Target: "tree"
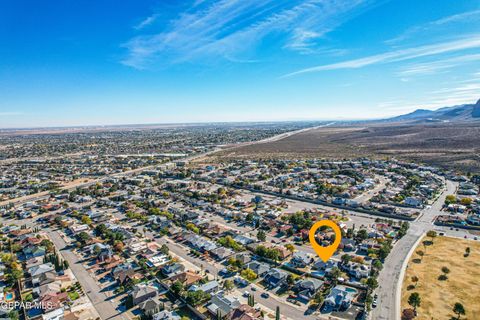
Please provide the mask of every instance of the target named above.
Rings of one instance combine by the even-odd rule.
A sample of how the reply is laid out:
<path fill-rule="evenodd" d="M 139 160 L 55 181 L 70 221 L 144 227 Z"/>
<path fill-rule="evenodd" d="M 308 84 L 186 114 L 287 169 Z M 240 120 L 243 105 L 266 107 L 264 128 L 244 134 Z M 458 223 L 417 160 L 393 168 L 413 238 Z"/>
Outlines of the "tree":
<path fill-rule="evenodd" d="M 416 276 L 412 276 L 411 279 L 411 281 L 415 284 L 415 288 L 416 287 L 419 280 L 420 279 Z"/>
<path fill-rule="evenodd" d="M 288 274 L 287 278 L 286 280 L 289 287 L 293 286 L 295 284 L 296 278 L 293 274 Z"/>
<path fill-rule="evenodd" d="M 454 195 L 447 195 L 445 199 L 445 204 L 447 205 L 452 204 L 457 202 L 456 196 Z"/>
<path fill-rule="evenodd" d="M 366 229 L 360 229 L 356 234 L 356 236 L 359 241 L 363 241 L 367 239 L 368 237 L 368 233 Z"/>
<path fill-rule="evenodd" d="M 263 230 L 259 230 L 257 234 L 257 239 L 260 241 L 265 242 L 266 240 L 266 234 Z"/>
<path fill-rule="evenodd" d="M 459 304 L 458 302 L 454 304 L 453 311 L 456 315 L 457 313 L 457 320 L 458 318 L 459 320 L 461 315 L 465 315 L 466 312 L 464 307 L 460 302 Z"/>
<path fill-rule="evenodd" d="M 178 295 L 184 290 L 184 288 L 183 284 L 179 281 L 177 280 L 172 284 L 170 288 L 172 291 L 173 292 Z"/>
<path fill-rule="evenodd" d="M 254 307 L 255 303 L 255 299 L 253 295 L 251 294 L 248 295 L 248 299 L 247 303 L 250 307 Z"/>
<path fill-rule="evenodd" d="M 391 249 L 390 245 L 384 244 L 383 244 L 378 251 L 378 258 L 383 261 L 385 260 L 389 253 L 390 253 Z"/>
<path fill-rule="evenodd" d="M 209 299 L 210 299 L 210 294 L 203 292 L 205 291 L 199 290 L 197 291 L 189 291 L 187 295 L 187 303 L 192 304 L 190 305 L 196 306 L 203 302 Z"/>
<path fill-rule="evenodd" d="M 468 198 L 462 198 L 460 202 L 462 203 L 460 204 L 467 206 L 471 205 L 473 201 L 472 199 L 467 197 Z"/>
<path fill-rule="evenodd" d="M 425 253 L 423 252 L 425 251 L 419 250 L 415 252 L 418 254 L 417 255 L 421 256 L 420 257 L 420 260 L 423 260 L 423 257 Z"/>
<path fill-rule="evenodd" d="M 295 251 L 295 247 L 291 244 L 287 244 L 286 243 L 285 248 L 292 253 Z"/>
<path fill-rule="evenodd" d="M 12 268 L 9 273 L 6 274 L 6 278 L 8 283 L 13 285 L 14 284 L 20 279 L 23 277 L 23 273 L 21 270 L 14 268 Z"/>
<path fill-rule="evenodd" d="M 370 291 L 371 292 L 377 288 L 378 286 L 378 281 L 373 277 L 369 277 L 366 282 L 366 284 Z"/>
<path fill-rule="evenodd" d="M 379 260 L 374 260 L 372 264 L 372 265 L 375 269 L 379 271 L 382 270 L 383 266 L 382 262 Z"/>
<path fill-rule="evenodd" d="M 78 236 L 79 241 L 80 241 L 85 244 L 90 238 L 90 236 L 85 232 L 81 232 Z"/>
<path fill-rule="evenodd" d="M 169 253 L 169 249 L 167 245 L 166 244 L 162 244 L 161 249 L 160 247 L 160 252 L 165 255 L 168 255 Z"/>
<path fill-rule="evenodd" d="M 341 273 L 340 269 L 337 267 L 333 267 L 330 272 L 330 276 L 332 280 L 332 281 L 336 283 L 338 279 L 339 276 L 340 278 Z"/>
<path fill-rule="evenodd" d="M 317 292 L 314 297 L 313 299 L 316 304 L 318 304 L 318 305 L 320 308 L 324 301 L 324 297 L 322 293 L 322 292 Z"/>
<path fill-rule="evenodd" d="M 88 225 L 92 224 L 92 221 L 90 217 L 86 215 L 83 215 L 81 219 L 81 221 L 83 224 L 87 224 Z"/>
<path fill-rule="evenodd" d="M 415 309 L 421 305 L 421 299 L 419 293 L 415 292 L 414 292 L 409 296 L 408 300 L 408 304 L 412 306 L 414 309 L 415 312 L 417 310 Z"/>
<path fill-rule="evenodd" d="M 342 264 L 346 264 L 352 260 L 352 256 L 347 254 L 345 254 L 341 256 L 341 260 Z"/>
<path fill-rule="evenodd" d="M 228 279 L 223 283 L 223 287 L 226 292 L 229 292 L 233 290 L 234 288 L 234 284 L 232 280 L 228 280 Z"/>
<path fill-rule="evenodd" d="M 276 313 L 275 320 L 280 320 L 280 308 L 278 305 L 276 308 Z"/>
<path fill-rule="evenodd" d="M 444 274 L 448 274 L 450 272 L 449 268 L 444 266 L 445 267 L 441 267 L 443 268 L 441 269 Z"/>
<path fill-rule="evenodd" d="M 244 269 L 241 273 L 241 276 L 247 280 L 251 282 L 257 278 L 257 274 L 251 269 L 247 268 L 248 269 Z"/>
<path fill-rule="evenodd" d="M 427 232 L 427 235 L 430 239 L 431 237 L 431 239 L 432 244 L 434 239 L 437 235 L 437 234 L 434 230 L 431 230 Z"/>
<path fill-rule="evenodd" d="M 19 315 L 17 310 L 13 310 L 9 311 L 7 315 L 10 320 L 17 320 L 19 319 Z"/>
<path fill-rule="evenodd" d="M 197 234 L 201 233 L 200 232 L 199 228 L 194 225 L 193 223 L 188 223 L 186 226 L 187 229 Z"/>
<path fill-rule="evenodd" d="M 402 313 L 401 320 L 413 320 L 415 317 L 415 312 L 411 309 L 404 309 Z"/>

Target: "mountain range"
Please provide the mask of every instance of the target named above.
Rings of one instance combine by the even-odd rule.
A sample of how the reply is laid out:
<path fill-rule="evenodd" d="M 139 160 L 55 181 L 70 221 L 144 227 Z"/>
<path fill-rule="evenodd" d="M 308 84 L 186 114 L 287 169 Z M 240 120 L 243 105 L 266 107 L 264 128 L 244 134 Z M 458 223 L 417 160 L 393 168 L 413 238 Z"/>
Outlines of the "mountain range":
<path fill-rule="evenodd" d="M 387 119 L 387 121 L 400 122 L 445 122 L 468 121 L 480 121 L 480 99 L 474 104 L 466 104 L 448 107 L 444 107 L 436 110 L 418 109 L 410 113 L 402 115 Z"/>

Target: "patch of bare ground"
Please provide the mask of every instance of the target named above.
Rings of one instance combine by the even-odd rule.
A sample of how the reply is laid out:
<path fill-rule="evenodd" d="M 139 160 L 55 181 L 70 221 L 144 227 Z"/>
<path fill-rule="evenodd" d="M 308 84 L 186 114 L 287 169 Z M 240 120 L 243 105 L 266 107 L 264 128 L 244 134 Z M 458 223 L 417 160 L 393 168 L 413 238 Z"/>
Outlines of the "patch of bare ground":
<path fill-rule="evenodd" d="M 411 308 L 408 303 L 409 296 L 414 292 L 420 293 L 421 305 L 417 308 L 418 316 L 414 319 L 446 319 L 457 318 L 452 309 L 455 303 L 460 303 L 465 307 L 466 315 L 461 317 L 462 320 L 469 320 L 480 319 L 480 281 L 480 243 L 476 241 L 444 237 L 438 237 L 433 241 L 433 245 L 423 246 L 422 241 L 418 246 L 409 261 L 403 282 L 401 302 L 402 309 Z M 471 252 L 466 254 L 467 247 Z M 427 237 L 422 240 L 432 240 Z M 441 279 L 442 274 L 446 277 Z M 420 250 L 423 256 L 419 255 Z"/>
<path fill-rule="evenodd" d="M 299 133 L 277 141 L 253 144 L 222 151 L 211 156 L 209 161 L 219 161 L 233 159 L 249 159 L 316 158 L 335 159 L 367 157 L 385 158 L 393 157 L 457 170 L 475 172 L 480 171 L 480 122 L 474 123 L 408 124 L 393 123 L 389 124 L 375 124 L 358 126 L 325 127 Z"/>

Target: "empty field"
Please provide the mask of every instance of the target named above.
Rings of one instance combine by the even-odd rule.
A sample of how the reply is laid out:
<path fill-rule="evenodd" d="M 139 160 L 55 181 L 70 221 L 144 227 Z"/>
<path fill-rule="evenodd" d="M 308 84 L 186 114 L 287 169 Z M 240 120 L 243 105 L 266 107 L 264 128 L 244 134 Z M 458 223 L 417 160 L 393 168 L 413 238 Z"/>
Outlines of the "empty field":
<path fill-rule="evenodd" d="M 447 168 L 474 172 L 480 170 L 480 123 L 465 123 L 407 124 L 395 123 L 369 124 L 318 128 L 290 136 L 277 141 L 253 144 L 224 151 L 213 156 L 218 160 L 227 159 L 250 158 L 318 158 L 337 159 L 363 157 L 367 156 L 381 158 L 393 157 Z"/>
<path fill-rule="evenodd" d="M 466 315 L 461 319 L 480 319 L 480 242 L 444 237 L 436 237 L 433 245 L 425 247 L 420 243 L 409 261 L 402 287 L 402 310 L 410 307 L 407 301 L 411 293 L 418 292 L 421 298 L 421 306 L 417 308 L 418 316 L 414 319 L 449 319 L 456 316 L 452 310 L 455 303 L 462 303 L 466 311 Z M 448 279 L 439 281 L 439 276 L 443 275 L 442 268 L 447 267 L 449 271 L 446 275 Z M 426 252 L 423 259 L 417 254 L 418 250 Z M 464 256 L 467 246 L 471 251 L 468 257 Z M 415 275 L 419 280 L 416 285 L 412 280 Z M 422 240 L 430 240 L 428 237 Z"/>

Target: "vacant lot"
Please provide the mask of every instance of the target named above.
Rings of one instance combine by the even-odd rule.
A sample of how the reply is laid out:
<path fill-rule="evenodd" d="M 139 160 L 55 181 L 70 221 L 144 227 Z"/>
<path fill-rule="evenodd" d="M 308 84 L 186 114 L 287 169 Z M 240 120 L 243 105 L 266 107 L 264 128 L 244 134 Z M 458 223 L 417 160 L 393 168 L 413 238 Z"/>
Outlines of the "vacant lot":
<path fill-rule="evenodd" d="M 415 252 L 419 250 L 426 252 L 422 260 L 417 253 L 413 254 L 409 262 L 402 288 L 402 310 L 409 307 L 407 302 L 409 295 L 413 292 L 419 292 L 421 299 L 421 306 L 417 308 L 418 314 L 417 319 L 449 319 L 455 315 L 452 310 L 453 306 L 456 302 L 462 303 L 466 310 L 466 315 L 461 319 L 480 319 L 480 242 L 444 237 L 436 237 L 432 246 L 424 247 L 421 241 Z M 449 271 L 447 280 L 439 280 L 443 267 L 447 267 Z M 464 257 L 466 247 L 470 247 L 471 252 L 468 257 Z M 413 276 L 418 277 L 419 281 L 414 289 L 415 284 L 412 280 Z M 430 240 L 429 237 L 422 240 Z"/>
<path fill-rule="evenodd" d="M 392 123 L 388 124 L 369 124 L 321 128 L 300 133 L 277 141 L 255 144 L 227 150 L 214 156 L 215 160 L 247 158 L 317 158 L 334 159 L 365 157 L 363 156 L 382 158 L 392 157 L 454 169 L 475 172 L 480 170 L 480 122 L 475 123 L 407 124 Z"/>

